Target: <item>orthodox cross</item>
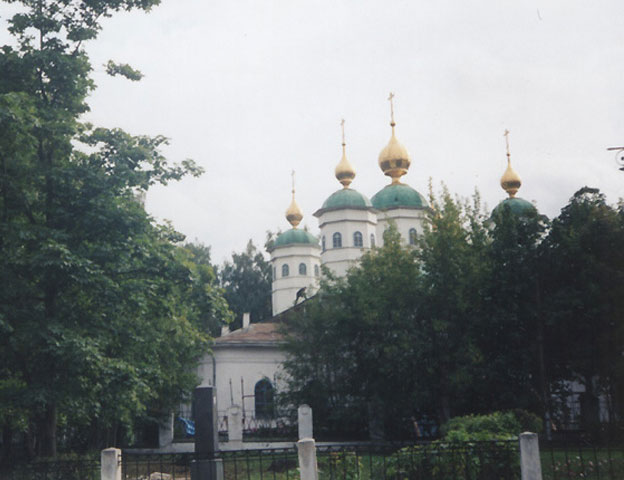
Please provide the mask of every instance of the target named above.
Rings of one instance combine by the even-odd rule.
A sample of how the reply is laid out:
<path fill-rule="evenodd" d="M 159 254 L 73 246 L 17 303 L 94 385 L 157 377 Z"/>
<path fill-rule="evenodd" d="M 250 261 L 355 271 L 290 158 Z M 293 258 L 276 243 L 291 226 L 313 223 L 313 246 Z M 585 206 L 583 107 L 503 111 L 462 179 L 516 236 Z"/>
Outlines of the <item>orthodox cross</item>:
<path fill-rule="evenodd" d="M 341 119 L 341 123 L 340 123 L 342 130 L 342 144 L 344 147 L 345 143 L 345 133 L 344 128 L 345 120 L 343 119 Z"/>
<path fill-rule="evenodd" d="M 388 99 L 390 101 L 391 111 L 391 123 L 393 126 L 395 122 L 394 119 L 393 100 L 393 99 L 395 95 L 391 92 L 390 93 Z"/>
<path fill-rule="evenodd" d="M 510 161 L 510 157 L 509 138 L 509 130 L 506 129 L 504 133 L 504 136 L 506 140 L 506 153 L 508 160 L 509 163 Z"/>
<path fill-rule="evenodd" d="M 292 181 L 292 191 L 293 197 L 294 199 L 295 189 L 295 171 L 293 170 L 291 171 Z"/>

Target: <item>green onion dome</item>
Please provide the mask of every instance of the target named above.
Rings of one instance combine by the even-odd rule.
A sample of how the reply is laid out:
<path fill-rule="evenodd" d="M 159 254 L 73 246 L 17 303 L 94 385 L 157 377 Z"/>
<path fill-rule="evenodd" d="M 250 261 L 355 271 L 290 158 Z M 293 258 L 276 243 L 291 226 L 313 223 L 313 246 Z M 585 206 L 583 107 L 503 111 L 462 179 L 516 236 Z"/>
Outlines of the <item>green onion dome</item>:
<path fill-rule="evenodd" d="M 502 201 L 496 206 L 492 212 L 491 218 L 495 218 L 503 214 L 504 210 L 508 208 L 513 215 L 519 216 L 530 217 L 538 214 L 537 210 L 533 204 L 521 198 L 511 197 Z"/>
<path fill-rule="evenodd" d="M 321 208 L 326 209 L 353 208 L 368 208 L 372 207 L 371 201 L 364 195 L 353 189 L 345 188 L 335 192 L 326 199 Z"/>
<path fill-rule="evenodd" d="M 385 187 L 371 198 L 373 207 L 379 210 L 383 210 L 402 207 L 411 208 L 425 208 L 428 206 L 425 198 L 417 191 L 408 185 L 400 183 L 395 183 Z"/>
<path fill-rule="evenodd" d="M 316 237 L 309 233 L 304 230 L 293 228 L 279 235 L 273 244 L 273 248 L 283 246 L 294 244 L 306 244 L 318 246 L 319 243 Z"/>

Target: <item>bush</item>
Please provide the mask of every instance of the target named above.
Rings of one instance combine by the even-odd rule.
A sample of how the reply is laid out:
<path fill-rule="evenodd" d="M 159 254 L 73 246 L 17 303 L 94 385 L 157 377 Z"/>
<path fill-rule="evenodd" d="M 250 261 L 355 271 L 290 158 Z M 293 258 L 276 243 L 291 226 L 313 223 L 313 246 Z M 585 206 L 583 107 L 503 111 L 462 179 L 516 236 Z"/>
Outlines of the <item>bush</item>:
<path fill-rule="evenodd" d="M 456 417 L 448 421 L 441 429 L 444 440 L 452 442 L 479 441 L 496 440 L 509 440 L 516 439 L 519 433 L 529 430 L 535 432 L 541 431 L 541 420 L 535 415 L 523 410 L 514 410 L 516 411 L 496 412 L 484 415 L 471 415 L 460 417 Z"/>
<path fill-rule="evenodd" d="M 429 480 L 453 480 L 463 478 L 476 478 L 492 480 L 511 480 L 519 477 L 519 462 L 517 444 L 509 441 L 467 442 L 457 443 L 440 440 L 428 444 L 415 445 L 403 448 L 394 454 L 386 460 L 386 478 L 394 480 L 408 480 L 425 478 Z"/>

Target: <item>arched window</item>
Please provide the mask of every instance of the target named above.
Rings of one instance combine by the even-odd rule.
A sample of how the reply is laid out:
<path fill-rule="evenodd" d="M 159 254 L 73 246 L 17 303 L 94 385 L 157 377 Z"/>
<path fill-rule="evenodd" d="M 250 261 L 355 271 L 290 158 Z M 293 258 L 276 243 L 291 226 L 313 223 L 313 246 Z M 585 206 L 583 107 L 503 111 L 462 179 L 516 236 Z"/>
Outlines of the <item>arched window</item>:
<path fill-rule="evenodd" d="M 334 233 L 332 238 L 333 242 L 333 248 L 338 248 L 342 247 L 342 238 L 340 233 L 339 232 L 335 232 L 337 233 Z"/>
<path fill-rule="evenodd" d="M 363 245 L 363 240 L 362 233 L 358 231 L 356 231 L 353 235 L 353 243 L 355 247 L 362 247 Z"/>
<path fill-rule="evenodd" d="M 326 249 L 326 241 L 325 236 L 322 236 L 322 251 L 324 252 Z"/>
<path fill-rule="evenodd" d="M 416 245 L 417 241 L 417 233 L 415 228 L 411 228 L 409 231 L 409 244 L 412 245 Z"/>
<path fill-rule="evenodd" d="M 320 274 L 320 270 L 318 265 L 314 265 L 314 274 L 317 278 Z"/>
<path fill-rule="evenodd" d="M 370 239 L 370 247 L 373 248 L 375 247 L 375 235 L 372 233 L 371 232 Z"/>
<path fill-rule="evenodd" d="M 271 383 L 268 379 L 264 378 L 257 382 L 254 388 L 255 414 L 256 418 L 274 418 L 274 390 Z"/>
<path fill-rule="evenodd" d="M 305 264 L 304 263 L 300 263 L 299 266 L 299 275 L 307 275 L 307 268 Z"/>
<path fill-rule="evenodd" d="M 288 264 L 283 264 L 282 267 L 282 277 L 286 277 L 289 276 L 289 268 Z"/>

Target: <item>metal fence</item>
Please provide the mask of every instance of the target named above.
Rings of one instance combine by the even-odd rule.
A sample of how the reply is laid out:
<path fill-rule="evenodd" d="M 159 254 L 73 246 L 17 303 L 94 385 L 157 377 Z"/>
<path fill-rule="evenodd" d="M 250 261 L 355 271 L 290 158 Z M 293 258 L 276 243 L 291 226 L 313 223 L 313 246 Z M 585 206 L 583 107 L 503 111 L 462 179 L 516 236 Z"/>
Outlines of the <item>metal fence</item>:
<path fill-rule="evenodd" d="M 271 449 L 234 451 L 220 452 L 218 456 L 222 466 L 225 480 L 265 480 L 294 480 L 299 478 L 298 472 L 297 453 L 295 448 L 287 449 Z M 124 452 L 122 458 L 122 476 L 124 480 L 190 480 L 193 461 L 208 459 L 207 457 L 192 453 L 168 454 L 137 454 Z"/>
<path fill-rule="evenodd" d="M 97 459 L 79 459 L 55 460 L 41 460 L 25 464 L 12 465 L 11 467 L 0 468 L 0 480 L 100 480 L 100 461 Z"/>
<path fill-rule="evenodd" d="M 542 465 L 542 475 L 544 480 L 592 479 L 613 480 L 619 480 L 624 479 L 624 445 L 606 445 L 600 446 L 581 441 L 573 442 L 547 442 L 540 439 L 540 449 Z"/>
<path fill-rule="evenodd" d="M 422 443 L 400 447 L 393 445 L 349 445 L 324 447 L 316 448 L 320 479 L 395 480 L 419 479 L 436 480 L 482 480 L 501 479 L 512 480 L 520 478 L 518 445 L 516 441 L 490 441 L 484 442 L 451 443 L 435 442 Z"/>
<path fill-rule="evenodd" d="M 317 446 L 317 458 L 320 480 L 410 480 L 414 479 L 441 480 L 486 480 L 499 479 L 512 480 L 520 478 L 518 445 L 516 441 L 492 441 L 456 444 L 436 442 L 422 443 L 414 445 L 380 444 L 348 444 L 325 446 Z M 294 480 L 299 478 L 297 450 L 293 448 L 272 449 L 219 452 L 225 480 Z M 162 480 L 191 479 L 192 461 L 201 459 L 195 454 L 143 454 L 123 453 L 122 469 L 124 480 Z"/>

